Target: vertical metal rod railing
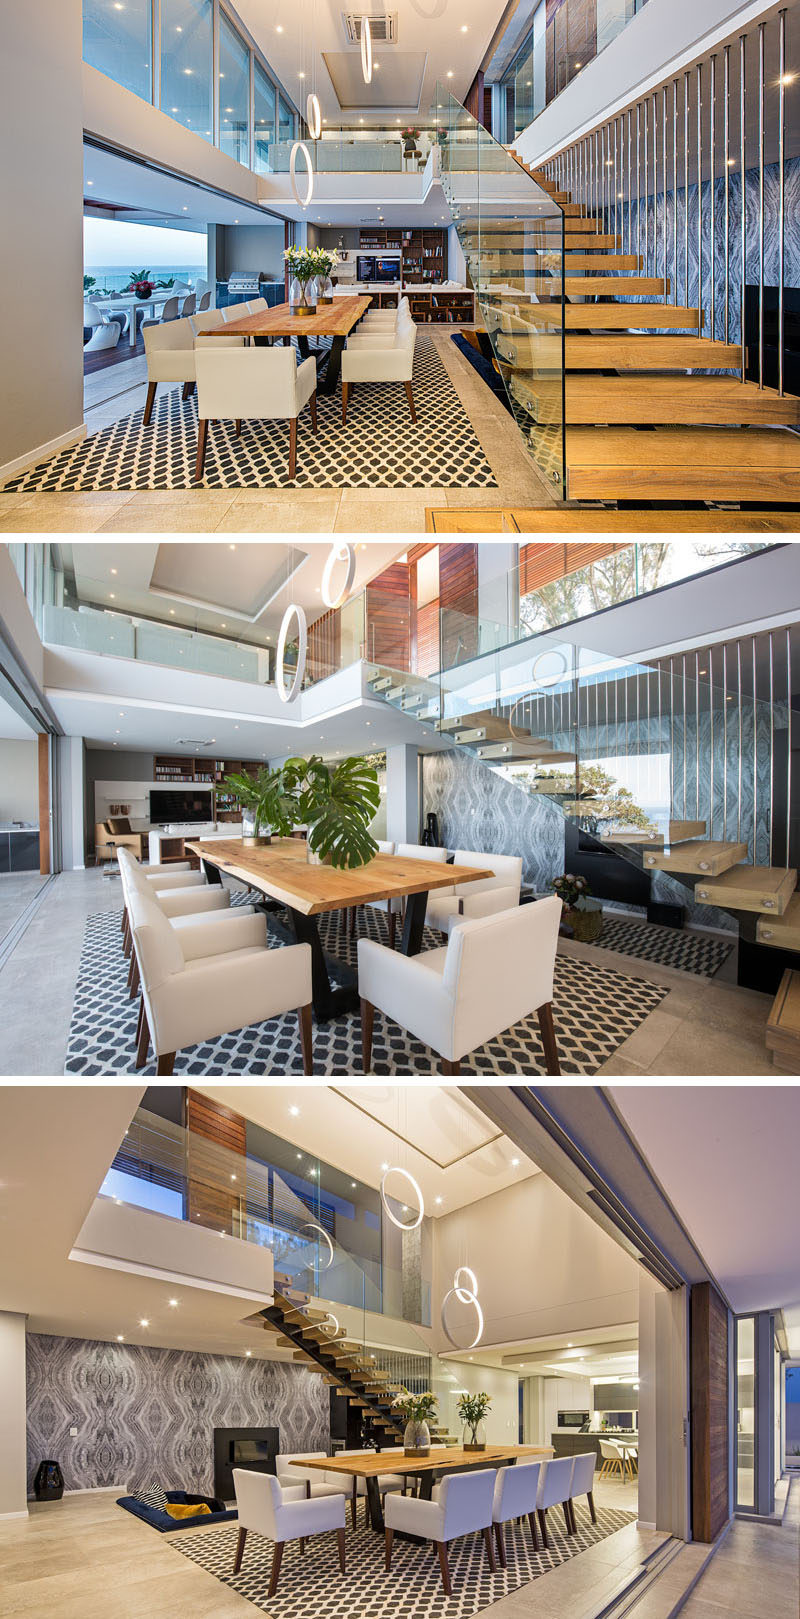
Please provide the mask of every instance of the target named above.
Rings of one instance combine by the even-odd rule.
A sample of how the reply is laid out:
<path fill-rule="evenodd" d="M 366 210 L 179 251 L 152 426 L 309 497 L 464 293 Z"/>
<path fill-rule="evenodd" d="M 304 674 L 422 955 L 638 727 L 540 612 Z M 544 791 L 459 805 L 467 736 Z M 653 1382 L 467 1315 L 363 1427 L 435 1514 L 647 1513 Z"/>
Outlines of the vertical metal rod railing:
<path fill-rule="evenodd" d="M 632 111 L 629 107 L 627 111 L 627 238 L 627 251 L 630 256 L 632 252 L 632 198 L 633 194 L 632 187 Z"/>
<path fill-rule="evenodd" d="M 742 656 L 741 643 L 738 639 L 736 645 L 737 667 L 737 704 L 738 726 L 738 756 L 737 760 L 738 770 L 737 813 L 737 835 L 736 842 L 741 841 L 741 811 L 742 789 Z"/>
<path fill-rule="evenodd" d="M 682 654 L 682 713 L 683 721 L 682 744 L 683 778 L 683 819 L 687 818 L 687 763 L 688 745 L 687 712 L 686 665 L 686 654 Z"/>
<path fill-rule="evenodd" d="M 773 634 L 771 630 L 768 637 L 769 651 L 769 714 L 770 736 L 769 765 L 769 846 L 768 865 L 773 865 L 774 792 L 774 639 Z"/>
<path fill-rule="evenodd" d="M 787 696 L 787 732 L 786 827 L 786 866 L 790 864 L 792 768 L 792 711 L 793 696 L 792 683 L 792 651 L 791 628 L 787 626 L 786 635 L 786 674 Z"/>
<path fill-rule="evenodd" d="M 710 157 L 710 320 L 712 341 L 716 338 L 716 112 L 717 82 L 716 71 L 717 61 L 716 54 L 712 54 L 710 64 L 710 126 L 709 135 Z"/>
<path fill-rule="evenodd" d="M 648 102 L 646 97 L 643 104 L 643 139 L 644 161 L 644 199 L 645 263 L 645 275 L 650 275 L 649 236 L 649 187 L 648 172 L 649 160 L 648 156 L 649 150 L 649 131 Z"/>
<path fill-rule="evenodd" d="M 700 689 L 699 666 L 699 652 L 695 652 L 695 820 L 699 819 L 700 809 Z"/>
<path fill-rule="evenodd" d="M 723 134 L 724 154 L 724 342 L 728 345 L 730 329 L 730 163 L 730 46 L 726 44 L 724 51 L 723 80 L 723 110 L 724 130 Z"/>
<path fill-rule="evenodd" d="M 709 665 L 708 669 L 709 685 L 709 723 L 710 745 L 709 798 L 709 809 L 708 836 L 713 842 L 714 838 L 715 808 L 715 732 L 714 709 L 715 688 L 714 679 L 714 650 L 712 646 L 709 650 Z M 723 840 L 726 835 L 723 830 Z"/>
<path fill-rule="evenodd" d="M 727 820 L 727 768 L 728 746 L 727 691 L 727 643 L 723 647 L 722 718 L 724 730 L 723 775 L 723 840 L 727 840 L 728 833 Z"/>
<path fill-rule="evenodd" d="M 668 165 L 667 153 L 668 101 L 668 91 L 665 83 L 662 93 L 662 227 L 662 267 L 664 282 L 663 295 L 666 299 L 668 291 L 668 223 L 667 187 Z"/>
<path fill-rule="evenodd" d="M 785 359 L 784 354 L 785 334 L 785 219 L 786 175 L 786 124 L 785 103 L 786 73 L 786 9 L 779 13 L 779 72 L 778 95 L 778 177 L 779 193 L 778 216 L 778 388 L 780 397 L 784 396 L 785 382 Z"/>
<path fill-rule="evenodd" d="M 758 774 L 758 728 L 756 638 L 752 635 L 751 640 L 752 668 L 752 697 L 753 755 L 752 759 L 753 773 L 752 818 L 752 854 L 751 858 L 753 866 L 757 863 L 756 842 L 757 838 Z"/>
<path fill-rule="evenodd" d="M 689 307 L 689 174 L 690 152 L 690 74 L 687 69 L 684 76 L 684 305 Z"/>
<path fill-rule="evenodd" d="M 679 305 L 678 274 L 678 137 L 677 133 L 678 123 L 678 93 L 679 85 L 677 77 L 673 82 L 672 110 L 672 166 L 673 224 L 673 291 L 672 300 L 674 305 Z"/>
<path fill-rule="evenodd" d="M 698 315 L 698 335 L 702 337 L 703 325 L 703 215 L 702 192 L 702 86 L 703 82 L 702 63 L 698 63 L 696 71 L 697 112 L 696 123 L 697 189 L 697 251 L 698 297 L 697 301 Z"/>
<path fill-rule="evenodd" d="M 759 339 L 758 376 L 759 389 L 763 389 L 764 383 L 765 247 L 765 24 L 762 20 L 758 30 L 758 131 L 759 153 L 759 261 L 758 324 Z"/>
<path fill-rule="evenodd" d="M 740 124 L 740 331 L 741 353 L 741 380 L 743 384 L 746 380 L 746 293 L 747 273 L 746 266 L 747 248 L 746 215 L 747 186 L 746 177 L 746 83 L 746 35 L 742 35 L 739 40 L 740 50 L 739 84 L 740 94 L 739 120 Z"/>

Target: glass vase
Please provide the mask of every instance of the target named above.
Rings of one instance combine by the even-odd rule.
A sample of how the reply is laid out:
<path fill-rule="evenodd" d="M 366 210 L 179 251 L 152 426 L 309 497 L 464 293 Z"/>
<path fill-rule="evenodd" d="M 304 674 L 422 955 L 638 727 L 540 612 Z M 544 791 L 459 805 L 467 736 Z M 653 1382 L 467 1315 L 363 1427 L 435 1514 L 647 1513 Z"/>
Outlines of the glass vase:
<path fill-rule="evenodd" d="M 312 316 L 316 310 L 316 285 L 314 279 L 302 281 L 295 277 L 292 281 L 289 292 L 289 302 L 294 314 L 301 316 Z"/>
<path fill-rule="evenodd" d="M 242 842 L 245 847 L 265 847 L 271 843 L 271 833 L 264 831 L 253 810 L 243 809 L 242 814 Z"/>
<path fill-rule="evenodd" d="M 476 1424 L 464 1423 L 462 1438 L 462 1448 L 466 1451 L 481 1451 L 486 1449 L 486 1429 L 485 1422 L 481 1421 Z"/>
<path fill-rule="evenodd" d="M 317 277 L 317 305 L 329 305 L 333 303 L 333 284 L 329 275 Z"/>
<path fill-rule="evenodd" d="M 404 1451 L 407 1456 L 425 1456 L 429 1454 L 431 1446 L 431 1440 L 429 1428 L 427 1422 L 410 1420 L 407 1424 L 404 1433 Z"/>

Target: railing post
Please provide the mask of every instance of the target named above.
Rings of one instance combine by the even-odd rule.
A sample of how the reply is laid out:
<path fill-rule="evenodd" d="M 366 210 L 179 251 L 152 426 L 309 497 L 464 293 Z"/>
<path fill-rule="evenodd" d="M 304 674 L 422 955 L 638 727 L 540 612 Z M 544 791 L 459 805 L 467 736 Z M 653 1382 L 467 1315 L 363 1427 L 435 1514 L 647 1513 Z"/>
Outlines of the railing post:
<path fill-rule="evenodd" d="M 725 293 L 724 316 L 724 341 L 728 345 L 730 332 L 730 302 L 729 289 L 730 255 L 729 243 L 730 229 L 730 47 L 727 43 L 724 49 L 724 86 L 723 90 L 724 110 L 724 233 L 725 240 L 724 255 L 724 273 Z"/>
<path fill-rule="evenodd" d="M 741 149 L 740 164 L 740 314 L 741 364 L 741 380 L 743 384 L 746 380 L 746 252 L 747 247 L 746 226 L 746 45 L 746 35 L 741 35 L 739 40 L 740 50 L 740 143 Z"/>
<path fill-rule="evenodd" d="M 778 393 L 783 398 L 785 386 L 785 211 L 786 176 L 785 129 L 786 43 L 786 9 L 779 12 L 779 133 L 778 156 L 779 183 L 778 226 L 778 267 L 779 271 L 778 292 Z"/>
<path fill-rule="evenodd" d="M 764 387 L 764 326 L 765 236 L 765 23 L 761 21 L 758 30 L 758 67 L 759 79 L 758 102 L 759 176 L 759 298 L 758 309 L 759 355 L 758 373 L 759 389 Z"/>

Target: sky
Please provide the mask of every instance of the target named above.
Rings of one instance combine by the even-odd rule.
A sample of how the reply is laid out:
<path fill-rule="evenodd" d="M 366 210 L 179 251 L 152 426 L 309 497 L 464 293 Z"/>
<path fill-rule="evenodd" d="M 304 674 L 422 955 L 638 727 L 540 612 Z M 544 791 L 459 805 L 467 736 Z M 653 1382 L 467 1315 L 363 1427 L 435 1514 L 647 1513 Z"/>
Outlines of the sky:
<path fill-rule="evenodd" d="M 787 1368 L 786 1379 L 786 1398 L 788 1403 L 796 1404 L 800 1404 L 800 1367 Z"/>
<path fill-rule="evenodd" d="M 84 263 L 86 268 L 101 266 L 108 269 L 118 267 L 123 270 L 146 268 L 153 269 L 175 265 L 204 268 L 207 260 L 207 236 L 201 233 L 86 217 L 84 221 Z"/>

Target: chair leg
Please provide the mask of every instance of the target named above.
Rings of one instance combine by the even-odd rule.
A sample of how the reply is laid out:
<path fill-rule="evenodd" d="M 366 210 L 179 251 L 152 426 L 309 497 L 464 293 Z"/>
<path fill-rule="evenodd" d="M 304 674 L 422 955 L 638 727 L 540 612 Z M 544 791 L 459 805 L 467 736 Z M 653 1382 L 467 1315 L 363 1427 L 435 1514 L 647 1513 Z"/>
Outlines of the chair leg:
<path fill-rule="evenodd" d="M 298 1009 L 298 1014 L 303 1062 L 303 1070 L 306 1075 L 313 1074 L 312 1007 L 310 1003 Z"/>
<path fill-rule="evenodd" d="M 137 955 L 132 951 L 131 964 L 129 998 L 134 999 L 138 992 L 140 987 L 140 975 Z"/>
<path fill-rule="evenodd" d="M 501 1567 L 506 1569 L 507 1561 L 505 1548 L 504 1527 L 501 1523 L 494 1523 L 494 1530 L 497 1553 Z"/>
<path fill-rule="evenodd" d="M 362 1070 L 365 1074 L 370 1072 L 371 1068 L 374 1013 L 374 1005 L 361 997 L 361 1032 L 362 1054 Z"/>
<path fill-rule="evenodd" d="M 392 1546 L 394 1535 L 394 1529 L 386 1527 L 385 1532 L 385 1569 L 388 1571 L 391 1567 Z"/>
<path fill-rule="evenodd" d="M 233 1570 L 234 1575 L 238 1574 L 241 1566 L 247 1533 L 247 1528 L 239 1527 Z"/>
<path fill-rule="evenodd" d="M 349 916 L 349 936 L 352 940 L 356 935 L 357 927 L 357 906 L 350 907 Z"/>
<path fill-rule="evenodd" d="M 237 438 L 241 437 L 242 427 L 242 418 L 235 420 L 235 435 Z"/>
<path fill-rule="evenodd" d="M 589 1491 L 587 1495 L 591 1520 L 593 1524 L 597 1523 L 596 1511 L 593 1492 Z"/>
<path fill-rule="evenodd" d="M 274 1596 L 278 1583 L 284 1546 L 284 1542 L 276 1542 L 274 1548 L 270 1581 L 268 1591 L 268 1598 Z"/>
<path fill-rule="evenodd" d="M 389 948 L 394 950 L 395 946 L 396 932 L 396 915 L 394 911 L 390 909 L 388 917 L 388 928 Z"/>
<path fill-rule="evenodd" d="M 185 402 L 190 397 L 193 387 L 193 383 L 190 381 L 185 381 L 182 390 L 182 401 Z"/>
<path fill-rule="evenodd" d="M 297 445 L 297 418 L 293 416 L 290 420 L 290 442 L 289 465 L 288 469 L 290 480 L 294 480 L 296 473 Z"/>
<path fill-rule="evenodd" d="M 538 1553 L 539 1547 L 539 1539 L 537 1530 L 536 1515 L 534 1511 L 527 1514 L 531 1535 L 534 1553 Z"/>
<path fill-rule="evenodd" d="M 317 410 L 317 394 L 315 389 L 311 396 L 309 402 L 312 427 L 313 432 L 316 434 L 318 429 Z"/>
<path fill-rule="evenodd" d="M 412 384 L 408 379 L 404 384 L 405 390 L 409 405 L 412 422 L 416 423 L 417 419 Z"/>
<path fill-rule="evenodd" d="M 157 1057 L 157 1076 L 172 1077 L 176 1052 L 164 1053 Z"/>
<path fill-rule="evenodd" d="M 357 1512 L 358 1508 L 357 1487 L 357 1482 L 354 1477 L 353 1481 L 350 1501 L 352 1526 L 354 1531 L 357 1529 Z"/>
<path fill-rule="evenodd" d="M 149 425 L 151 420 L 153 407 L 155 401 L 157 386 L 156 382 L 148 382 L 147 395 L 143 419 L 143 425 Z"/>
<path fill-rule="evenodd" d="M 492 1573 L 496 1573 L 496 1565 L 492 1535 L 489 1527 L 485 1527 L 482 1532 L 489 1566 Z"/>
<path fill-rule="evenodd" d="M 451 1060 L 441 1057 L 441 1070 L 444 1075 L 458 1076 L 460 1073 L 460 1060 Z"/>
<path fill-rule="evenodd" d="M 143 996 L 140 997 L 137 1019 L 136 1041 L 135 1042 L 137 1050 L 139 1042 L 141 1037 L 142 1025 L 145 1014 Z"/>
<path fill-rule="evenodd" d="M 572 1532 L 571 1521 L 568 1502 L 566 1500 L 561 1503 L 565 1523 L 566 1533 L 569 1534 Z"/>
<path fill-rule="evenodd" d="M 537 1014 L 544 1052 L 547 1071 L 549 1075 L 557 1075 L 561 1073 L 552 1012 L 552 1003 L 546 1003 L 538 1009 Z"/>
<path fill-rule="evenodd" d="M 546 1509 L 539 1509 L 537 1513 L 544 1549 L 549 1550 L 549 1542 L 547 1528 L 547 1524 Z"/>
<path fill-rule="evenodd" d="M 201 482 L 203 478 L 208 432 L 208 419 L 200 418 L 198 424 L 198 439 L 195 478 L 195 482 Z"/>
<path fill-rule="evenodd" d="M 452 1591 L 446 1543 L 438 1542 L 437 1545 L 441 1572 L 442 1582 L 445 1593 L 448 1597 L 452 1595 Z"/>
<path fill-rule="evenodd" d="M 351 386 L 349 382 L 343 381 L 342 386 L 342 424 L 346 426 L 347 410 Z"/>
<path fill-rule="evenodd" d="M 340 1569 L 343 1575 L 346 1571 L 345 1531 L 343 1527 L 337 1528 L 337 1536 L 338 1552 Z"/>
<path fill-rule="evenodd" d="M 139 1032 L 135 1068 L 140 1069 L 146 1065 L 150 1041 L 150 1034 L 145 1005 L 142 997 L 142 1017 Z"/>

